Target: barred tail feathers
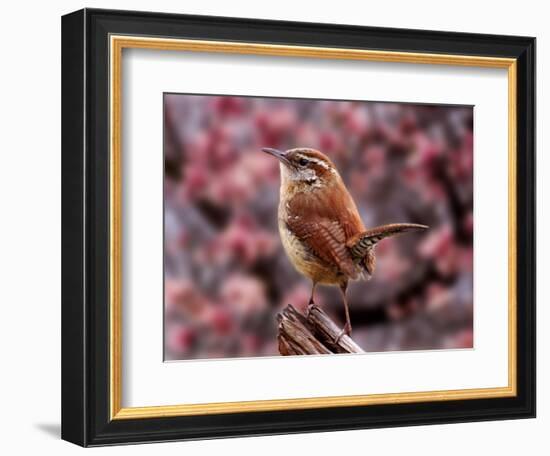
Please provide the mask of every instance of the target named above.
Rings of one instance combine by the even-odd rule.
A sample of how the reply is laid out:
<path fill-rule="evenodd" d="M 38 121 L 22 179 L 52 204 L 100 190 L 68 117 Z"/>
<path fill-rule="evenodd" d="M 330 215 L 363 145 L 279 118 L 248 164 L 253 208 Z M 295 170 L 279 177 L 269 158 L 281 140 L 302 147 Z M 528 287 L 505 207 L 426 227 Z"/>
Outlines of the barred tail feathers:
<path fill-rule="evenodd" d="M 350 250 L 354 259 L 359 260 L 364 258 L 381 239 L 407 232 L 424 231 L 422 230 L 428 229 L 428 226 L 419 224 L 407 223 L 394 223 L 375 227 L 358 234 L 349 239 L 346 244 Z"/>

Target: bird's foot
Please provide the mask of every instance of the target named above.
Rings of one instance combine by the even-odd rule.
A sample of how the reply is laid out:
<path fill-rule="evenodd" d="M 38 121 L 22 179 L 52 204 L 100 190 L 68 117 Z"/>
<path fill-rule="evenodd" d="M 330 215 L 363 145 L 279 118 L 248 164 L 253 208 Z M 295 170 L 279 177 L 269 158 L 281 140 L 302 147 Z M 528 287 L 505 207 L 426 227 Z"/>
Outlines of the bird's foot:
<path fill-rule="evenodd" d="M 338 335 L 335 341 L 336 344 L 339 344 L 341 340 L 341 338 L 345 335 L 351 337 L 352 329 L 350 324 L 346 322 L 346 323 L 343 328 Z"/>

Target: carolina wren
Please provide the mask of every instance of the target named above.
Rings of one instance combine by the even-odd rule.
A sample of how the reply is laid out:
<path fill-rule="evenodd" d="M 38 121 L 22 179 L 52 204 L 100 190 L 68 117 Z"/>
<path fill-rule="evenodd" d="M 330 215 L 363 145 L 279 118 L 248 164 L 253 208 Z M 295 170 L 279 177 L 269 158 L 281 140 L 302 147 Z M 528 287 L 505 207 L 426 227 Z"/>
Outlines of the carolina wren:
<path fill-rule="evenodd" d="M 296 148 L 285 152 L 263 147 L 262 151 L 272 155 L 280 161 L 281 180 L 278 213 L 278 226 L 283 246 L 289 258 L 296 269 L 312 281 L 312 290 L 309 305 L 314 304 L 314 292 L 317 284 L 338 285 L 341 291 L 344 303 L 346 323 L 340 335 L 352 333 L 346 292 L 349 280 L 368 279 L 373 275 L 375 268 L 375 246 L 381 239 L 401 233 L 428 229 L 425 225 L 406 223 L 389 224 L 369 229 L 365 228 L 355 204 L 335 166 L 327 156 L 317 150 L 306 148 Z"/>

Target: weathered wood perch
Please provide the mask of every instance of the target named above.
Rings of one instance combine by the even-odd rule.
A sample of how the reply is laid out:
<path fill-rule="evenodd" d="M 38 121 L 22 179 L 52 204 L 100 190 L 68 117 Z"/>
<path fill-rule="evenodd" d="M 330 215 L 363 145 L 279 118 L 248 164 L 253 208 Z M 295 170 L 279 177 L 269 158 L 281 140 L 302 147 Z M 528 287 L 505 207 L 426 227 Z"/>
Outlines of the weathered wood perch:
<path fill-rule="evenodd" d="M 306 355 L 341 353 L 365 353 L 349 336 L 344 335 L 338 340 L 341 330 L 316 304 L 310 307 L 307 317 L 298 312 L 290 303 L 284 310 L 277 315 L 278 327 L 278 343 L 280 355 Z"/>

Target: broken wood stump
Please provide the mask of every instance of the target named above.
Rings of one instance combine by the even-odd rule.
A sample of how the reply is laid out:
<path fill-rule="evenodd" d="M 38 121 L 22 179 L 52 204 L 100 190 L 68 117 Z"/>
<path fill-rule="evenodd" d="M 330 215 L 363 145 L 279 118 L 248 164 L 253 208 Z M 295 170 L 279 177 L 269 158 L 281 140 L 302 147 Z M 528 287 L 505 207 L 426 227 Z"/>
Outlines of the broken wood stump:
<path fill-rule="evenodd" d="M 315 305 L 310 306 L 306 317 L 289 304 L 277 315 L 278 327 L 278 343 L 280 355 L 309 355 L 343 353 L 365 353 L 350 336 L 344 335 L 338 339 L 341 329 L 328 316 L 322 309 Z"/>

